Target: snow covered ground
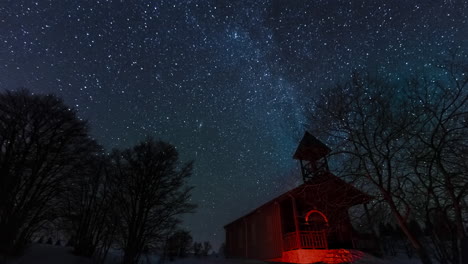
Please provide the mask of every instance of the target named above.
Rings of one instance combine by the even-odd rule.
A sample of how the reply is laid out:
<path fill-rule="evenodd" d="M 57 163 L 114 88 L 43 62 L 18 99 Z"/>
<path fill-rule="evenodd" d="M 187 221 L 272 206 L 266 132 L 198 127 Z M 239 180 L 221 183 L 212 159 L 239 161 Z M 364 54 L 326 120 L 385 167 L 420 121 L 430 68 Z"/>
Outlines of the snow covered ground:
<path fill-rule="evenodd" d="M 83 257 L 79 257 L 74 255 L 70 253 L 71 248 L 41 244 L 33 244 L 30 248 L 26 250 L 25 255 L 17 259 L 11 260 L 6 261 L 0 257 L 0 264 L 6 263 L 9 264 L 64 264 L 91 264 L 92 262 L 88 259 Z"/>
<path fill-rule="evenodd" d="M 5 259 L 0 256 L 0 264 L 92 264 L 91 260 L 87 258 L 76 256 L 71 253 L 71 248 L 67 247 L 63 247 L 44 244 L 35 244 L 28 248 L 23 256 L 17 259 Z M 211 257 L 191 258 L 178 259 L 171 262 L 168 260 L 163 264 L 265 264 L 265 262 L 254 260 L 249 260 L 227 259 L 221 257 L 209 256 Z M 158 264 L 159 258 L 153 255 L 148 257 L 144 256 L 141 259 L 141 264 Z M 118 259 L 119 257 L 111 253 L 107 261 L 109 264 L 114 263 L 118 263 Z"/>
<path fill-rule="evenodd" d="M 0 256 L 0 264 L 92 264 L 91 260 L 71 254 L 71 248 L 41 244 L 34 244 L 26 251 L 25 255 L 17 259 L 12 259 L 6 260 Z M 211 257 L 197 258 L 194 257 L 190 258 L 178 259 L 171 262 L 166 260 L 165 264 L 265 264 L 265 262 L 254 260 L 226 259 L 221 257 L 209 256 Z M 388 259 L 380 259 L 366 254 L 363 259 L 359 260 L 356 264 L 421 264 L 419 260 L 415 259 L 409 259 L 403 256 L 396 257 Z M 141 264 L 158 264 L 158 256 L 143 256 L 141 260 Z M 114 254 L 111 255 L 108 259 L 108 264 L 118 263 L 118 257 Z"/>
<path fill-rule="evenodd" d="M 420 260 L 415 258 L 409 259 L 404 256 L 391 257 L 385 258 L 387 259 L 382 259 L 369 255 L 365 255 L 362 259 L 356 262 L 356 264 L 421 264 Z"/>

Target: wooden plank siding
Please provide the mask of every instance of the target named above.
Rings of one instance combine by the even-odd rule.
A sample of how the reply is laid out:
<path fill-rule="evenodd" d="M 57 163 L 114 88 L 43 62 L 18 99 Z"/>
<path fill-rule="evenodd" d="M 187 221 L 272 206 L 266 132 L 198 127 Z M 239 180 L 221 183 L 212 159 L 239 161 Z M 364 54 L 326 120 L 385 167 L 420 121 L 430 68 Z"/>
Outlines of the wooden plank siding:
<path fill-rule="evenodd" d="M 226 233 L 226 251 L 228 257 L 235 257 L 257 259 L 267 259 L 280 258 L 282 255 L 282 242 L 281 219 L 280 208 L 277 203 L 272 203 L 258 209 L 250 214 L 230 224 L 225 227 Z"/>

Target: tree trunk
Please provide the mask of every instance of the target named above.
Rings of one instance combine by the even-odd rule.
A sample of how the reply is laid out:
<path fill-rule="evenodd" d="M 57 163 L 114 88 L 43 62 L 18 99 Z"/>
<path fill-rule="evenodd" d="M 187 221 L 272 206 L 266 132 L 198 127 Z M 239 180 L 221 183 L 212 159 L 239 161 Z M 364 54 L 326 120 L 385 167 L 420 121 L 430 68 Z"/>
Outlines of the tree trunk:
<path fill-rule="evenodd" d="M 122 264 L 133 264 L 137 263 L 137 258 L 136 260 L 137 254 L 137 252 L 135 250 L 131 249 L 126 249 L 124 255 Z"/>
<path fill-rule="evenodd" d="M 412 245 L 418 255 L 420 259 L 423 264 L 432 264 L 432 263 L 431 259 L 426 250 L 423 246 L 419 240 L 409 229 L 406 221 L 402 215 L 401 215 L 396 206 L 392 198 L 387 195 L 385 195 L 386 199 L 388 202 L 390 206 L 391 210 L 397 221 L 401 229 L 404 233 Z"/>
<path fill-rule="evenodd" d="M 17 250 L 18 246 L 21 242 L 19 238 L 19 227 L 18 225 L 14 223 L 12 225 L 12 221 L 6 220 L 6 222 L 2 223 L 0 223 L 1 224 L 0 229 L 0 242 L 0 253 L 2 253 L 6 255 L 15 255 L 18 253 Z"/>
<path fill-rule="evenodd" d="M 123 264 L 133 264 L 138 263 L 139 260 L 141 255 L 141 251 L 136 243 L 131 243 L 133 244 L 129 244 L 124 250 Z"/>
<path fill-rule="evenodd" d="M 456 233 L 456 241 L 453 252 L 456 263 L 463 264 L 462 256 L 461 252 L 463 251 L 462 246 L 462 241 L 466 238 L 466 234 L 463 222 L 462 209 L 459 200 L 456 195 L 454 186 L 452 182 L 451 174 L 447 171 L 441 161 L 440 152 L 437 156 L 437 167 L 441 170 L 444 177 L 444 185 L 447 193 L 451 200 L 454 212 L 455 217 Z"/>

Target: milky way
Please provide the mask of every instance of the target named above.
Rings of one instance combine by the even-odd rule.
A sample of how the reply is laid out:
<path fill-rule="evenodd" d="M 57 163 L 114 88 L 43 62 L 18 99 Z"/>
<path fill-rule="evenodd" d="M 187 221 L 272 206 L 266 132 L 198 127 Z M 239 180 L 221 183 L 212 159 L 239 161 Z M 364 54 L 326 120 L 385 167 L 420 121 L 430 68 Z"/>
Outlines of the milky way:
<path fill-rule="evenodd" d="M 66 103 L 77 110 L 81 118 L 89 120 L 93 137 L 109 150 L 115 147 L 128 147 L 149 135 L 170 142 L 176 146 L 183 160 L 195 160 L 195 172 L 190 182 L 195 188 L 192 200 L 199 205 L 197 213 L 185 217 L 184 227 L 191 230 L 195 240 L 210 240 L 217 248 L 224 239 L 223 225 L 294 186 L 300 178 L 293 173 L 296 164 L 291 157 L 306 122 L 303 112 L 304 105 L 318 90 L 327 88 L 347 76 L 353 69 L 367 69 L 396 75 L 400 72 L 417 72 L 445 58 L 452 52 L 466 53 L 468 30 L 467 22 L 468 6 L 467 1 L 396 1 L 310 1 L 259 1 L 144 1 L 35 1 L 3 0 L 0 4 L 0 89 L 17 89 L 24 87 L 35 93 L 53 93 L 63 97 Z"/>

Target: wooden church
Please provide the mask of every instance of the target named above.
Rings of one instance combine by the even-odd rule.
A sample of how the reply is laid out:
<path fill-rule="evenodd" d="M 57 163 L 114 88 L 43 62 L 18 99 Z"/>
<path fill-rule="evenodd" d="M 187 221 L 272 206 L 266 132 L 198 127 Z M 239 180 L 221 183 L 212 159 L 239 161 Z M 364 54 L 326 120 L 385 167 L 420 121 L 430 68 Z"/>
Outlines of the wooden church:
<path fill-rule="evenodd" d="M 264 204 L 246 215 L 230 223 L 225 226 L 226 238 L 226 256 L 231 257 L 264 260 L 277 262 L 306 263 L 322 262 L 327 263 L 338 263 L 359 258 L 360 251 L 350 250 L 357 247 L 354 239 L 355 234 L 351 225 L 348 210 L 352 206 L 366 203 L 371 200 L 370 196 L 364 193 L 332 174 L 329 170 L 327 162 L 327 156 L 331 151 L 327 146 L 306 131 L 293 157 L 300 162 L 304 183 Z"/>

